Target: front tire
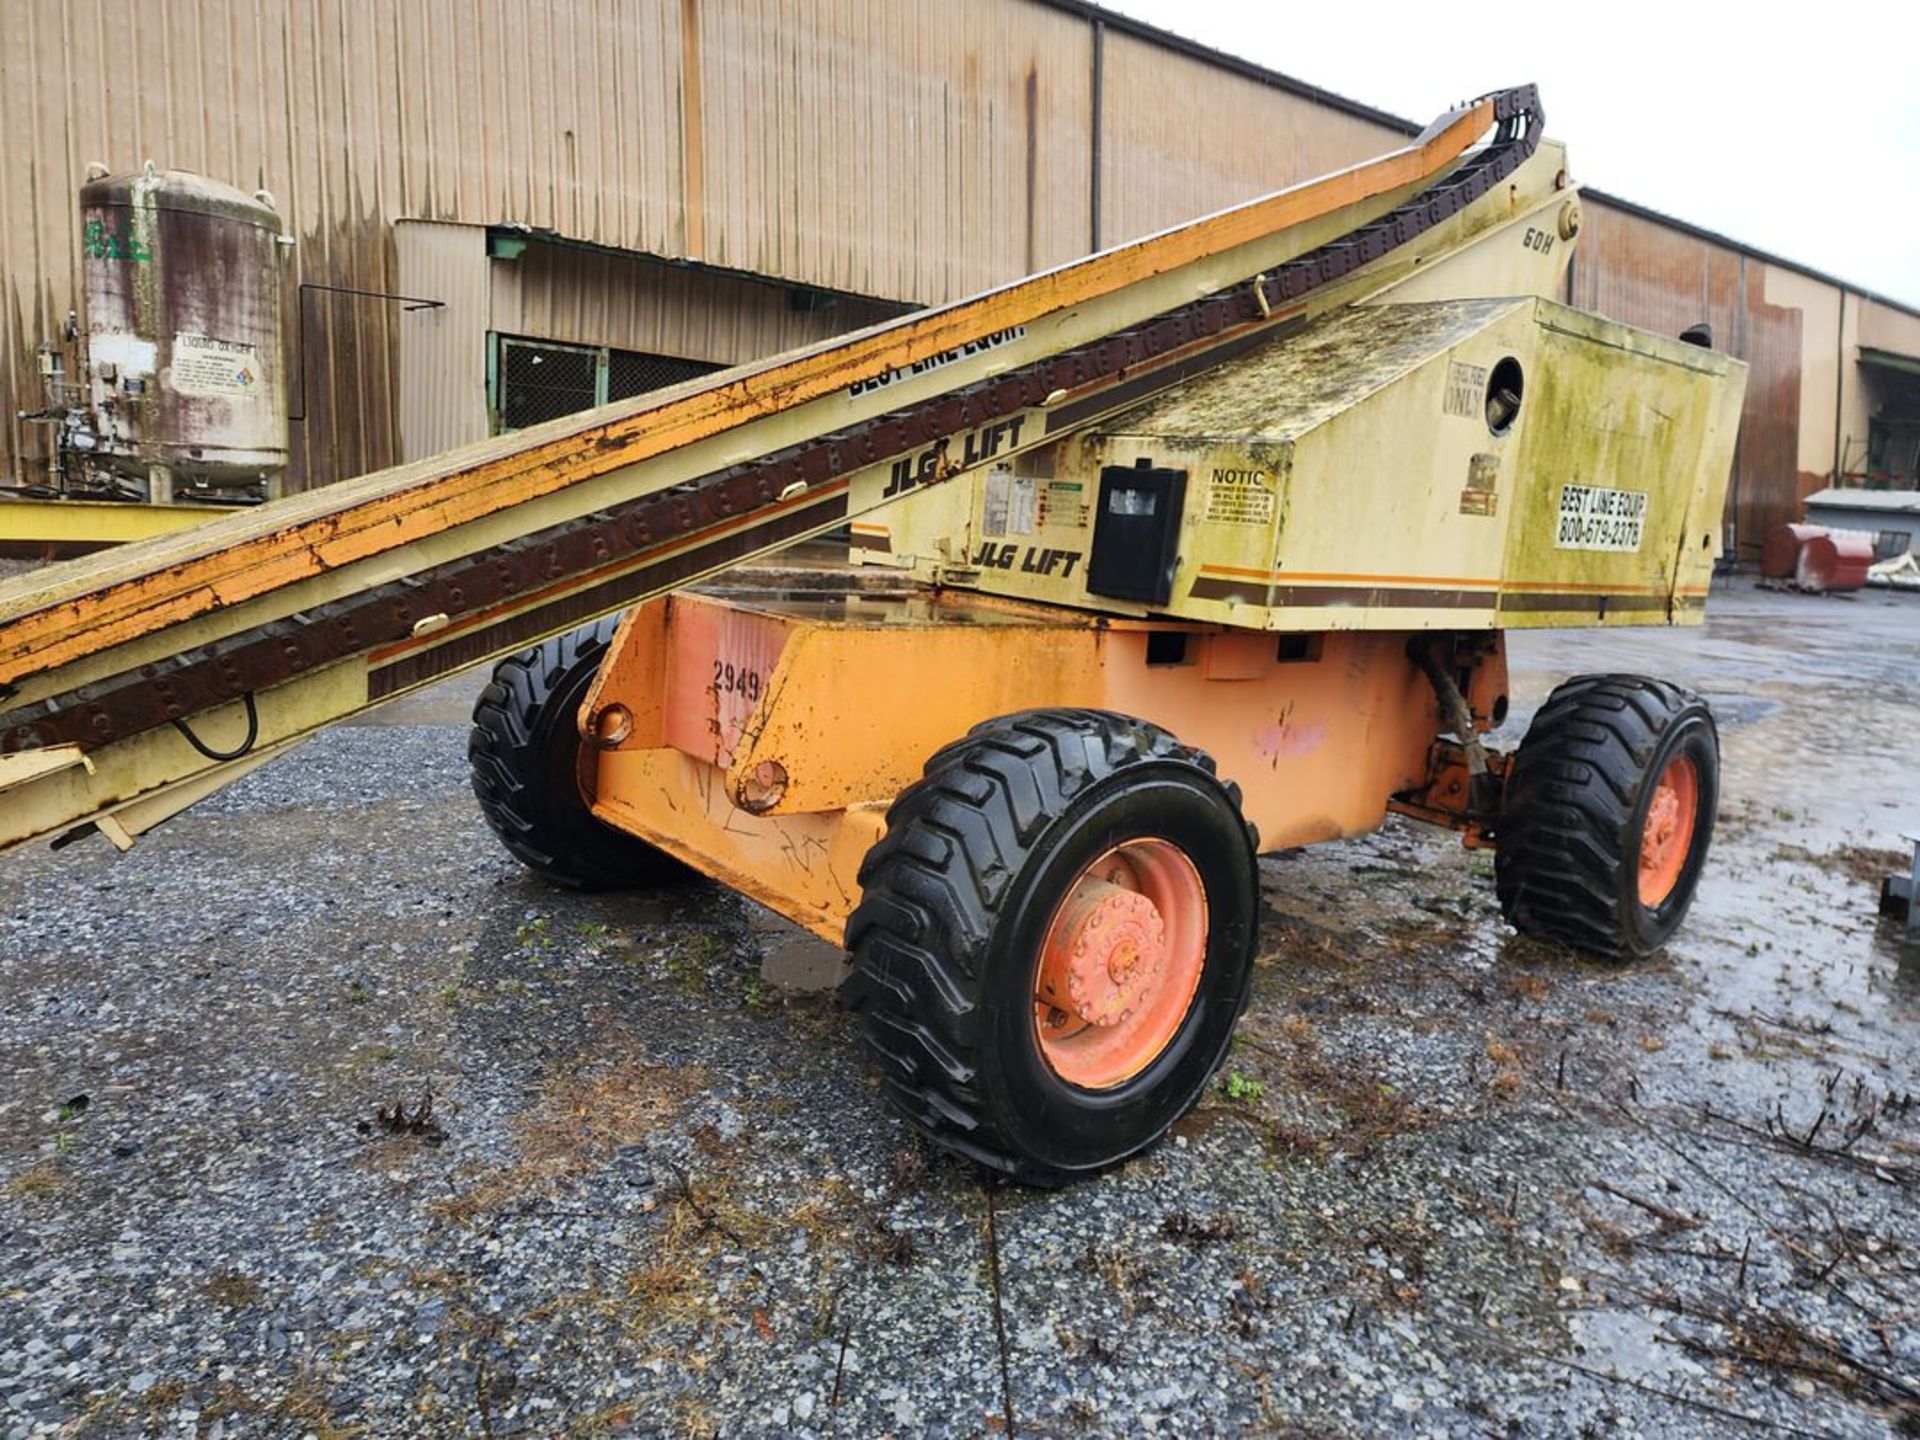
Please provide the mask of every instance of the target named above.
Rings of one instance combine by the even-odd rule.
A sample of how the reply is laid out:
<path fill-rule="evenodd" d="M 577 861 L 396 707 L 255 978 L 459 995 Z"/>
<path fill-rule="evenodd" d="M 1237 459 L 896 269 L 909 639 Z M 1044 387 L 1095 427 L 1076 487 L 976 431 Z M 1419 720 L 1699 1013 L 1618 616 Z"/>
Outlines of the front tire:
<path fill-rule="evenodd" d="M 680 863 L 648 843 L 608 825 L 593 814 L 581 783 L 578 711 L 602 663 L 621 617 L 603 618 L 499 661 L 473 709 L 468 749 L 472 785 L 485 819 L 513 856 L 549 882 L 570 888 L 597 891 L 647 884 L 684 872 Z"/>
<path fill-rule="evenodd" d="M 843 995 L 858 1011 L 891 1100 L 917 1128 L 950 1150 L 1026 1183 L 1054 1185 L 1098 1171 L 1146 1148 L 1197 1101 L 1221 1061 L 1246 998 L 1257 929 L 1256 839 L 1240 813 L 1237 788 L 1216 779 L 1212 759 L 1143 721 L 1092 710 L 1039 710 L 992 720 L 935 755 L 889 811 L 888 830 L 861 867 L 862 898 L 846 930 L 854 968 Z"/>
<path fill-rule="evenodd" d="M 1659 949 L 1677 929 L 1692 901 L 1709 849 L 1718 797 L 1719 757 L 1716 726 L 1704 699 L 1678 686 L 1636 675 L 1582 676 L 1560 685 L 1536 715 L 1514 757 L 1497 831 L 1496 886 L 1505 917 L 1517 930 L 1615 960 L 1643 957 Z"/>

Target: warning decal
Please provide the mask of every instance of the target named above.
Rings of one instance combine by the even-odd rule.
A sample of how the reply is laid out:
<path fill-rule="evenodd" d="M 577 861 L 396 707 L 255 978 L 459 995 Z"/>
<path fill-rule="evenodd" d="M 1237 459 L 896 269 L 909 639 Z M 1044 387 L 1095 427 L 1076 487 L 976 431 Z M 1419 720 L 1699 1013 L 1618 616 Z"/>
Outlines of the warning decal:
<path fill-rule="evenodd" d="M 181 334 L 174 338 L 170 380 L 171 388 L 181 394 L 235 399 L 257 395 L 261 392 L 261 371 L 257 349 L 249 344 L 217 340 L 202 336 Z"/>
<path fill-rule="evenodd" d="M 1276 500 L 1274 475 L 1262 469 L 1221 467 L 1213 469 L 1206 502 L 1205 519 L 1214 522 L 1262 526 L 1272 523 Z"/>
<path fill-rule="evenodd" d="M 1640 548 L 1648 499 L 1647 493 L 1568 484 L 1561 488 L 1555 547 L 1580 550 L 1631 552 Z"/>

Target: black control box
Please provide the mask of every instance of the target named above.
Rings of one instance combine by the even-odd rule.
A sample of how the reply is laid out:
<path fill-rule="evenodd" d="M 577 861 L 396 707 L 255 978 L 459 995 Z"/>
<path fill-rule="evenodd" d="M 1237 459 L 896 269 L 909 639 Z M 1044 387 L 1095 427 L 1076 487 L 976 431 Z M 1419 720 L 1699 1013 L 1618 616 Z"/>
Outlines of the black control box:
<path fill-rule="evenodd" d="M 1103 467 L 1086 581 L 1088 593 L 1157 606 L 1167 605 L 1172 595 L 1187 478 L 1186 471 L 1154 467 L 1145 457 L 1131 467 Z"/>

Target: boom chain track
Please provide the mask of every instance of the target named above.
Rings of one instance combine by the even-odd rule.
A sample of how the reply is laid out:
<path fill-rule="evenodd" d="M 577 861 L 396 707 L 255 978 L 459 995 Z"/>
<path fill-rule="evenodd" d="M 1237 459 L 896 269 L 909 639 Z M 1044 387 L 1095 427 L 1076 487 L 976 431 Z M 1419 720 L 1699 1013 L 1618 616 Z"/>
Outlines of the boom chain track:
<path fill-rule="evenodd" d="M 1411 242 L 1483 197 L 1533 155 L 1544 125 L 1536 89 L 1527 85 L 1495 95 L 1495 134 L 1438 182 L 1373 221 L 1259 276 L 1170 309 L 1124 330 L 740 466 L 725 469 L 42 701 L 0 714 L 0 754 L 69 742 L 90 750 L 244 697 L 328 665 L 410 639 L 421 622 L 458 624 L 549 589 L 556 597 L 370 674 L 373 699 L 462 668 L 483 656 L 621 606 L 771 546 L 828 528 L 846 517 L 845 491 L 831 485 L 838 477 L 1043 404 L 1049 397 L 1129 380 L 1129 401 L 1219 361 L 1223 347 L 1268 337 L 1296 311 L 1296 302 Z M 685 548 L 705 530 L 763 511 L 762 523 Z M 590 576 L 604 568 L 620 572 L 594 584 Z"/>

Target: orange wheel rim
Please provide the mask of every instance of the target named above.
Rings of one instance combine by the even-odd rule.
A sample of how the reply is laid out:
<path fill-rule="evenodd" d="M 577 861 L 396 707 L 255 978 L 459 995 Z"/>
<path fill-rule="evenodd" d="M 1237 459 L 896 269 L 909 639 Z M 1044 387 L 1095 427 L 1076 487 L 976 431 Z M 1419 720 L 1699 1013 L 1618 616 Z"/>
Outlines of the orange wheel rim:
<path fill-rule="evenodd" d="M 1677 755 L 1660 774 L 1647 808 L 1641 834 L 1638 870 L 1638 893 L 1642 905 L 1656 907 L 1670 897 L 1690 854 L 1699 805 L 1699 773 L 1692 758 Z"/>
<path fill-rule="evenodd" d="M 1203 970 L 1208 936 L 1206 889 L 1186 852 L 1166 840 L 1138 839 L 1108 849 L 1078 874 L 1057 907 L 1043 942 L 1034 986 L 1034 1022 L 1042 1056 L 1061 1080 L 1086 1089 L 1111 1089 L 1140 1073 L 1166 1050 L 1187 1016 Z"/>

